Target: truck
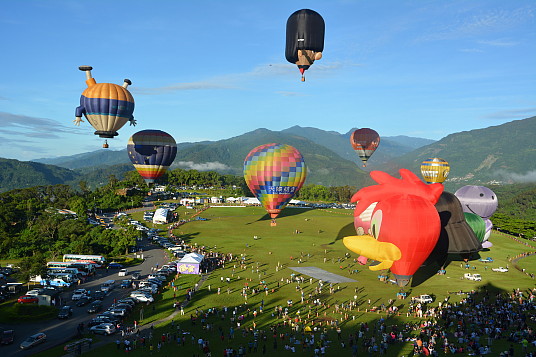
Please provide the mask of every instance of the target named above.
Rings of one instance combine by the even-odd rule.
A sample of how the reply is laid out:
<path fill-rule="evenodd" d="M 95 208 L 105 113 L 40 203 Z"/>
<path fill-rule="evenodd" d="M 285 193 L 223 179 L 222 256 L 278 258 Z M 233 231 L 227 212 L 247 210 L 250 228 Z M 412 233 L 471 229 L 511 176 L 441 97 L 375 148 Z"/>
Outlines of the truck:
<path fill-rule="evenodd" d="M 412 301 L 414 302 L 423 303 L 431 303 L 433 302 L 433 298 L 430 295 L 424 294 L 414 297 L 412 297 Z"/>
<path fill-rule="evenodd" d="M 473 281 L 481 281 L 482 279 L 480 274 L 477 274 L 465 273 L 464 276 L 465 279 Z"/>

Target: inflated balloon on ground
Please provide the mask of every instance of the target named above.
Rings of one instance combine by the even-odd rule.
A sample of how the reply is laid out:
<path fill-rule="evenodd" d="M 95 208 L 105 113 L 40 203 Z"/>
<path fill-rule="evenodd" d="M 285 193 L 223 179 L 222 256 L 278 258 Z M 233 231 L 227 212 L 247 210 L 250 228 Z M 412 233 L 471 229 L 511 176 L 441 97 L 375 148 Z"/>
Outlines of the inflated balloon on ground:
<path fill-rule="evenodd" d="M 251 191 L 259 200 L 270 215 L 274 220 L 281 211 L 301 188 L 306 178 L 306 166 L 302 155 L 297 149 L 289 145 L 283 144 L 271 143 L 259 146 L 251 150 L 245 159 L 244 164 L 244 177 L 247 184 Z"/>

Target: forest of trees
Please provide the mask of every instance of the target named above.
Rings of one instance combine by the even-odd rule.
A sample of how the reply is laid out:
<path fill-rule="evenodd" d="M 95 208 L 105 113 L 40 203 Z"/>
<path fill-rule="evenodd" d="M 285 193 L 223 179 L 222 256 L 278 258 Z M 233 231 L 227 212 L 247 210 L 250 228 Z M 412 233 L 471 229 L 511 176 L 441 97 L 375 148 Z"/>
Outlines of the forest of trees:
<path fill-rule="evenodd" d="M 63 254 L 72 253 L 102 254 L 110 256 L 122 254 L 131 245 L 135 245 L 135 241 L 139 234 L 132 226 L 124 230 L 112 230 L 90 225 L 87 221 L 88 215 L 98 211 L 117 211 L 141 206 L 149 188 L 135 171 L 126 172 L 125 179 L 119 180 L 113 175 L 109 176 L 107 184 L 91 191 L 87 182 L 81 181 L 76 189 L 67 185 L 41 186 L 12 190 L 0 194 L 0 255 L 5 259 L 37 256 L 44 259 L 59 259 Z M 536 211 L 536 196 L 532 187 L 512 187 L 510 191 L 503 186 L 498 194 L 501 198 L 498 211 L 491 219 L 497 228 L 528 238 L 536 237 L 536 219 L 532 213 Z M 243 177 L 191 170 L 174 169 L 168 172 L 159 182 L 170 187 L 214 187 L 217 196 L 251 196 Z M 329 187 L 312 184 L 303 186 L 298 195 L 298 199 L 315 202 L 331 202 L 348 203 L 357 189 L 351 186 Z M 137 188 L 132 195 L 126 196 L 116 194 L 119 188 Z M 78 213 L 74 218 L 58 213 L 57 209 L 68 209 Z"/>

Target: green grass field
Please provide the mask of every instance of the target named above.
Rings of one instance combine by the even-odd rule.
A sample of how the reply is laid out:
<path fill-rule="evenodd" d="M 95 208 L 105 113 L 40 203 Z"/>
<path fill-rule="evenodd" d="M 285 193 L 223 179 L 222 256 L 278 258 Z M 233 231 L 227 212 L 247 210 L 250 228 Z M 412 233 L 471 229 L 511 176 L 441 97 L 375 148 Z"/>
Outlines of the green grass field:
<path fill-rule="evenodd" d="M 145 307 L 142 321 L 137 310 L 127 321 L 139 320 L 142 325 L 156 323 L 152 340 L 154 351 L 150 352 L 149 343 L 143 348 L 139 346 L 130 355 L 143 356 L 151 353 L 165 355 L 180 353 L 186 355 L 203 355 L 196 343 L 192 344 L 191 336 L 208 338 L 213 355 L 222 355 L 223 348 L 245 346 L 254 339 L 251 333 L 241 332 L 253 327 L 268 332 L 266 355 L 314 355 L 312 350 L 303 351 L 299 344 L 295 354 L 282 348 L 289 341 L 279 339 L 276 351 L 268 328 L 283 321 L 272 314 L 277 306 L 287 307 L 287 300 L 292 299 L 294 303 L 289 309 L 289 317 L 301 316 L 308 326 L 318 326 L 332 342 L 327 350 L 327 356 L 341 355 L 352 356 L 351 349 L 340 345 L 332 322 L 336 321 L 342 328 L 343 340 L 347 342 L 349 333 L 355 333 L 363 321 L 373 327 L 380 318 L 387 318 L 387 325 L 403 325 L 417 320 L 407 315 L 409 300 L 397 300 L 396 295 L 401 289 L 395 285 L 378 281 L 378 273 L 354 262 L 356 255 L 346 249 L 342 243 L 342 237 L 354 234 L 352 210 L 316 210 L 286 208 L 277 220 L 277 226 L 271 227 L 269 218 L 261 207 L 235 208 L 212 207 L 199 215 L 209 221 L 192 221 L 179 227 L 174 233 L 193 245 L 202 246 L 210 250 L 232 254 L 245 262 L 243 266 L 236 260 L 213 272 L 208 276 L 185 310 L 185 315 L 157 324 L 159 320 L 173 313 L 172 303 L 176 299 L 183 301 L 186 289 L 194 286 L 200 276 L 179 276 L 174 282 L 179 291 L 166 290 L 153 306 Z M 481 252 L 480 257 L 493 257 L 494 263 L 485 263 L 472 259 L 470 273 L 481 273 L 483 279 L 478 283 L 461 278 L 468 270 L 462 267 L 459 257 L 453 256 L 445 275 L 436 275 L 439 266 L 431 263 L 417 271 L 410 286 L 404 289 L 411 296 L 429 294 L 435 297 L 434 305 L 448 297 L 450 303 L 456 303 L 466 296 L 453 292 L 487 289 L 493 292 L 509 292 L 517 288 L 524 290 L 535 288 L 535 280 L 513 267 L 509 258 L 528 251 L 536 251 L 535 245 L 529 247 L 503 235 L 493 234 L 489 240 L 495 245 L 488 251 Z M 319 308 L 300 302 L 301 294 L 294 283 L 286 284 L 294 272 L 289 267 L 312 266 L 358 281 L 353 283 L 334 284 L 332 294 L 325 285 L 319 298 L 327 305 Z M 238 315 L 245 314 L 241 327 L 236 329 L 234 340 L 228 341 L 230 311 L 224 320 L 218 315 L 210 315 L 207 320 L 214 328 L 210 331 L 203 329 L 198 316 L 194 326 L 189 318 L 211 308 L 227 306 L 230 310 L 238 306 Z M 179 346 L 174 342 L 164 344 L 161 351 L 157 353 L 156 344 L 163 333 L 175 334 L 176 329 L 171 325 L 178 325 L 189 333 L 185 346 Z M 411 341 L 390 346 L 387 356 L 408 355 L 412 350 Z M 304 276 L 302 287 L 306 301 L 318 285 L 318 280 Z M 116 344 L 110 344 L 85 354 L 108 356 L 116 354 Z M 368 310 L 383 305 L 397 305 L 400 314 L 390 315 Z M 254 295 L 248 293 L 247 302 L 241 293 L 246 284 L 250 287 L 268 286 L 268 295 L 263 291 Z M 528 272 L 536 272 L 536 255 L 522 259 L 519 263 Z M 358 305 L 355 309 L 336 312 L 336 306 L 353 301 Z M 494 354 L 507 349 L 509 345 L 504 339 L 493 344 Z M 288 326 L 278 328 L 279 333 L 293 333 L 298 340 L 303 341 L 303 332 L 292 332 Z M 188 219 L 194 212 L 180 208 L 180 218 Z M 491 268 L 501 266 L 511 268 L 507 273 L 492 272 Z M 257 351 L 247 355 L 262 355 L 262 340 Z M 263 312 L 254 317 L 254 311 L 258 313 L 261 302 L 265 305 Z M 220 340 L 220 328 L 224 332 L 225 340 Z M 359 344 L 359 355 L 367 353 Z M 515 345 L 516 351 L 521 352 L 521 346 Z M 321 333 L 316 332 L 316 341 Z"/>

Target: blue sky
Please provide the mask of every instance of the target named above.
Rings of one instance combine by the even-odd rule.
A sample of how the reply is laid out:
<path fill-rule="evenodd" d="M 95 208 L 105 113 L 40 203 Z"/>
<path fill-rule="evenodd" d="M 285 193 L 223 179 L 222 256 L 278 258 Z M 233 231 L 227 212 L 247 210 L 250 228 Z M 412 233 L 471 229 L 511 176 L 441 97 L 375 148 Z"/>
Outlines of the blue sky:
<path fill-rule="evenodd" d="M 296 125 L 313 127 L 345 133 L 354 127 L 372 127 L 383 136 L 404 135 L 439 139 L 451 133 L 487 127 L 536 115 L 536 3 L 532 1 L 477 0 L 457 1 L 288 1 L 201 1 L 53 1 L 21 1 L 3 1 L 0 16 L 0 74 L 0 157 L 23 160 L 68 155 L 100 149 L 102 141 L 87 122 L 76 128 L 72 122 L 81 93 L 86 87 L 84 73 L 78 70 L 79 65 L 92 65 L 95 81 L 122 84 L 124 77 L 132 80 L 131 90 L 136 102 L 135 117 L 139 125 L 122 127 L 117 138 L 108 141 L 112 150 L 123 149 L 132 133 L 145 129 L 159 129 L 170 133 L 178 142 L 226 139 L 262 127 L 278 131 Z M 298 69 L 284 58 L 286 20 L 291 13 L 304 7 L 320 12 L 326 23 L 324 57 L 306 72 L 307 82 L 301 83 Z"/>

